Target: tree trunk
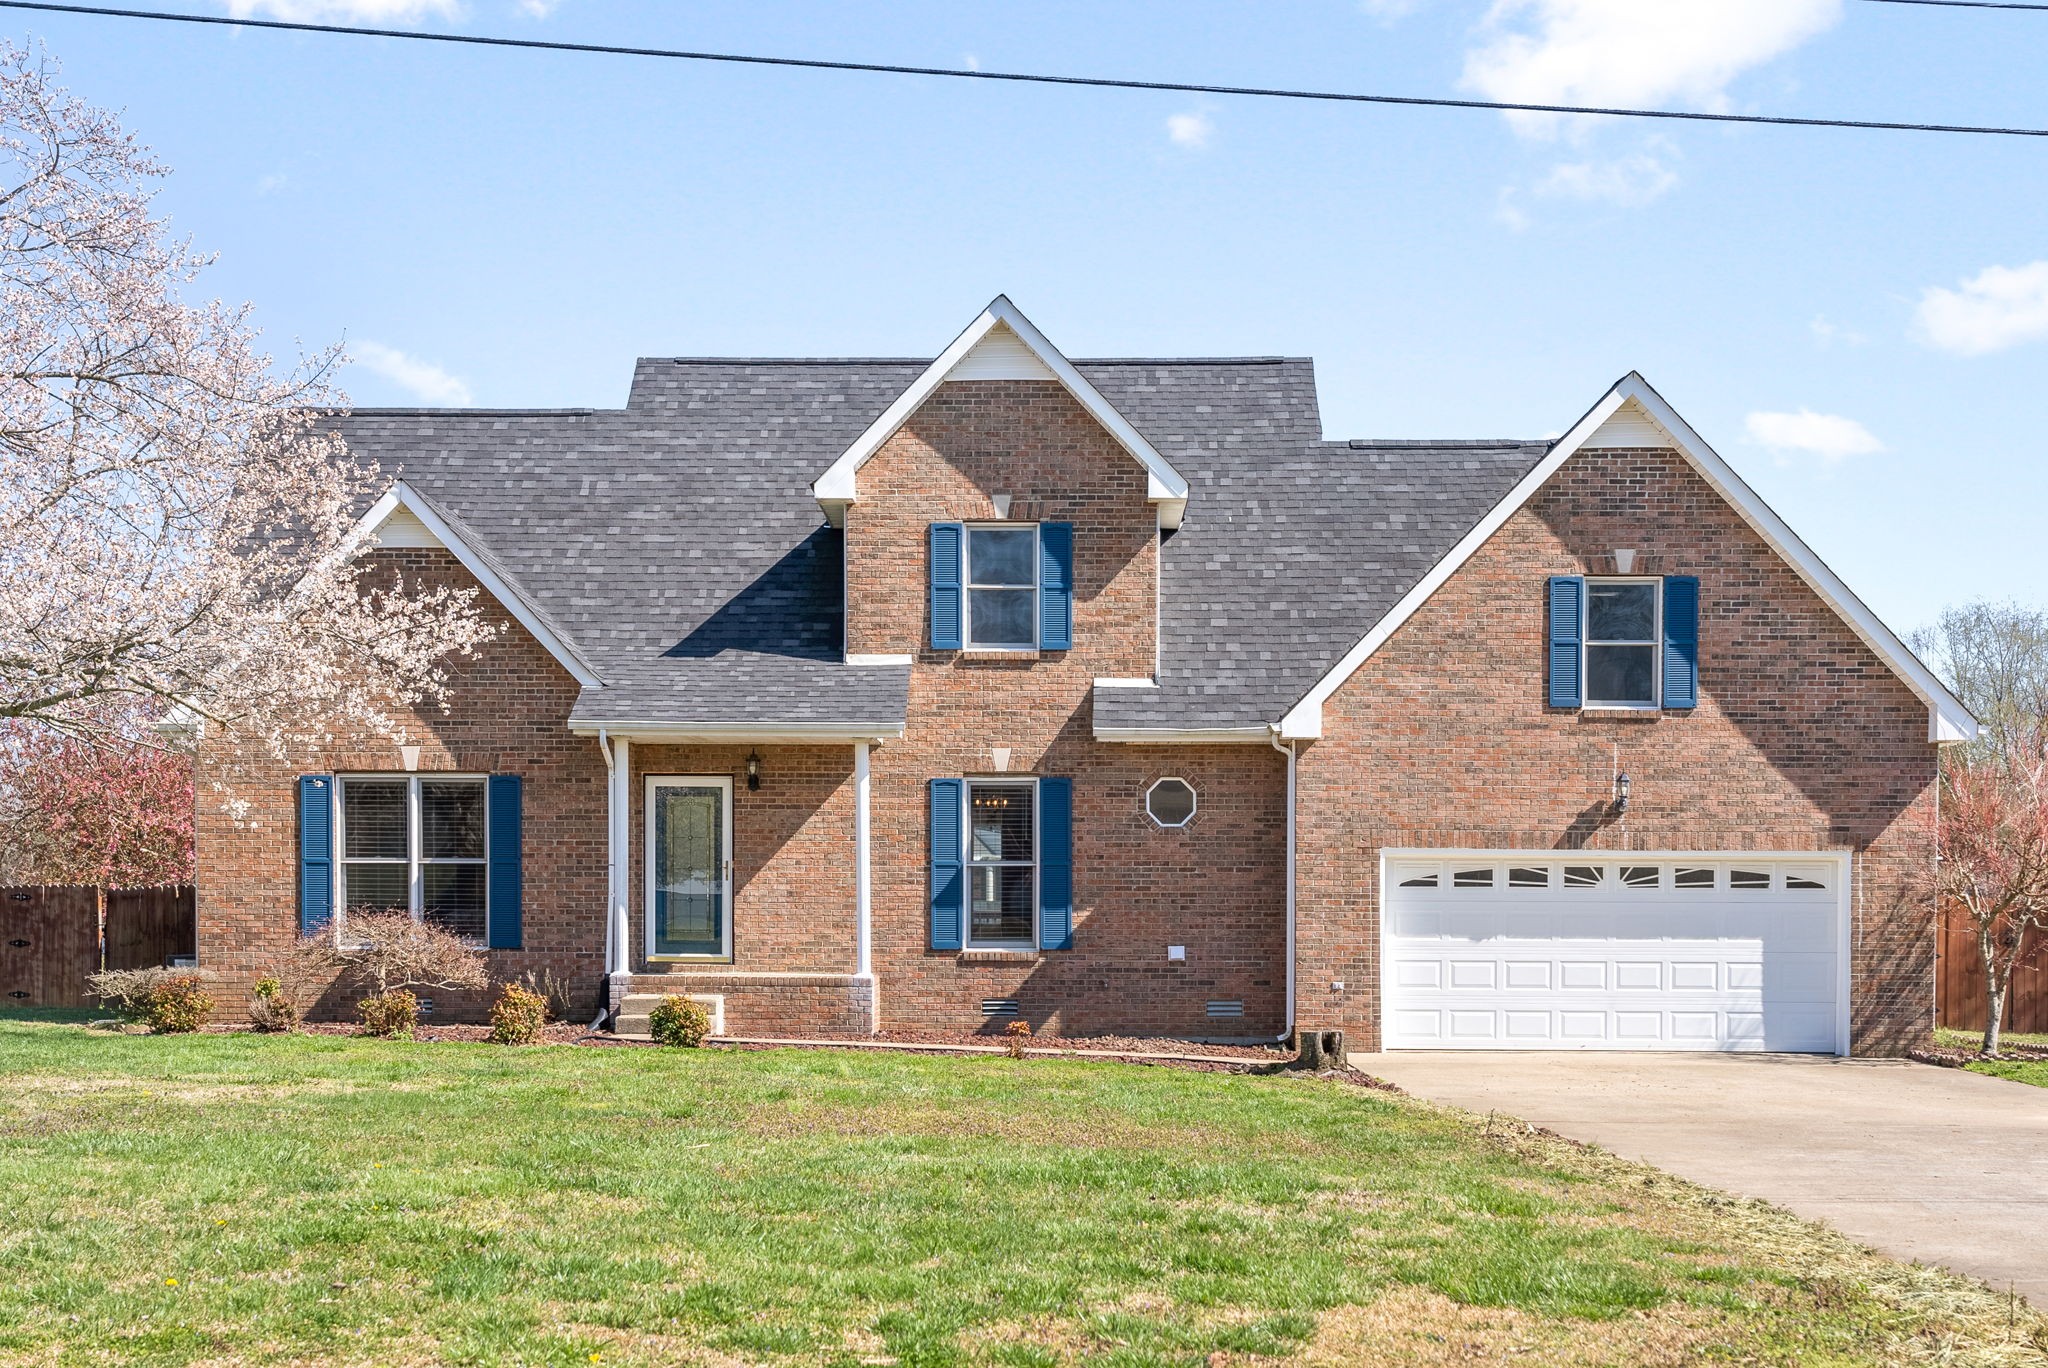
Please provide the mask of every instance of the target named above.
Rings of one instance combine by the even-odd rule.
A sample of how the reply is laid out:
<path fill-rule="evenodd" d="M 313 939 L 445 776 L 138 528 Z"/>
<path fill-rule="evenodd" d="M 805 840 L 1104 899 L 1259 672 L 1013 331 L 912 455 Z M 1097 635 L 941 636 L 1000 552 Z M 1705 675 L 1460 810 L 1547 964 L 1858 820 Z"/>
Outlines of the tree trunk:
<path fill-rule="evenodd" d="M 1982 1043 L 1982 1053 L 1986 1056 L 1996 1056 L 1999 1052 L 2002 1017 L 2006 999 L 2006 988 L 1989 973 L 1987 965 L 1987 1020 Z"/>

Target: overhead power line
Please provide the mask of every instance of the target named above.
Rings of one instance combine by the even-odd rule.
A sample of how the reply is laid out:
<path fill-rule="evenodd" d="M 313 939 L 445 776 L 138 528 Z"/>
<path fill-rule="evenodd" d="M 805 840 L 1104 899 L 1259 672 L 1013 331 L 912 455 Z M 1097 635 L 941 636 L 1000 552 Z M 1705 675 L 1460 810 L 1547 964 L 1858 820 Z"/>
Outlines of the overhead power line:
<path fill-rule="evenodd" d="M 1862 0 L 1866 3 L 1882 3 L 1942 8 L 2030 11 L 2048 11 L 2048 3 L 2040 3 L 2036 0 Z"/>
<path fill-rule="evenodd" d="M 827 71 L 916 76 L 965 80 L 1378 105 L 1574 115 L 1716 123 L 2041 138 L 2048 138 L 2048 129 L 1743 114 L 1496 101 L 975 70 L 514 38 L 192 14 L 25 0 L 0 0 L 0 8 L 74 15 L 392 39 L 461 45 Z"/>

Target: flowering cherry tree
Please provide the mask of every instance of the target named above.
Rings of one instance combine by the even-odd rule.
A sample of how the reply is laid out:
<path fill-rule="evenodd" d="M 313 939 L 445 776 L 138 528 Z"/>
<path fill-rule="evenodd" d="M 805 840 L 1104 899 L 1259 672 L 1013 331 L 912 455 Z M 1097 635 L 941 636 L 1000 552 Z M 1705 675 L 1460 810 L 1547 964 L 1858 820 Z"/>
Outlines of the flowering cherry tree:
<path fill-rule="evenodd" d="M 159 746 L 111 737 L 147 735 L 147 715 L 133 708 L 127 716 L 107 716 L 114 704 L 93 704 L 89 737 L 18 722 L 0 723 L 0 848 L 5 881 L 140 888 L 193 882 L 193 774 L 190 756 Z"/>
<path fill-rule="evenodd" d="M 328 380 L 341 355 L 328 349 L 280 371 L 260 349 L 247 309 L 185 298 L 208 259 L 167 236 L 149 201 L 165 170 L 112 116 L 58 89 L 45 58 L 0 42 L 0 716 L 76 736 L 106 735 L 99 700 L 161 700 L 282 752 L 350 723 L 398 736 L 397 708 L 447 702 L 447 662 L 493 635 L 469 591 L 426 587 L 386 573 L 373 577 L 355 557 L 354 524 L 381 485 L 374 467 L 350 459 L 327 422 L 342 400 Z"/>
<path fill-rule="evenodd" d="M 1987 994 L 1987 1019 L 1982 1048 L 1986 1055 L 1998 1054 L 2003 1016 L 2014 970 L 2048 943 L 2048 736 L 2037 729 L 2012 737 L 1997 754 L 1962 756 L 1943 765 L 1938 822 L 1937 895 L 1969 916 L 1982 958 Z"/>

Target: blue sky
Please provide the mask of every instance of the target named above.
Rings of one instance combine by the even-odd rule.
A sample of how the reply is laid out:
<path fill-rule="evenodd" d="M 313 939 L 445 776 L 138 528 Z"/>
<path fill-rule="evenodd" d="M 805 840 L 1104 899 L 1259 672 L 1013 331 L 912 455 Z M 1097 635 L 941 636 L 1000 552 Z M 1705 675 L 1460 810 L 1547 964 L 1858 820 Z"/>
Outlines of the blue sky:
<path fill-rule="evenodd" d="M 1639 368 L 1893 626 L 1906 630 L 1971 597 L 2048 601 L 2048 483 L 2039 412 L 2048 353 L 2048 141 L 1615 122 L 1530 127 L 1502 116 L 736 68 L 0 12 L 0 35 L 45 41 L 75 93 L 115 108 L 176 172 L 159 202 L 178 230 L 221 256 L 207 289 L 253 302 L 274 346 L 349 342 L 348 389 L 361 404 L 617 405 L 639 354 L 932 355 L 997 292 L 1007 292 L 1069 355 L 1311 354 L 1330 436 L 1530 436 L 1561 432 L 1623 372 Z M 1227 83 L 2039 126 L 2048 15 L 1819 0 L 1340 0 L 891 5 L 644 0 L 164 0 L 163 8 L 648 45 Z"/>

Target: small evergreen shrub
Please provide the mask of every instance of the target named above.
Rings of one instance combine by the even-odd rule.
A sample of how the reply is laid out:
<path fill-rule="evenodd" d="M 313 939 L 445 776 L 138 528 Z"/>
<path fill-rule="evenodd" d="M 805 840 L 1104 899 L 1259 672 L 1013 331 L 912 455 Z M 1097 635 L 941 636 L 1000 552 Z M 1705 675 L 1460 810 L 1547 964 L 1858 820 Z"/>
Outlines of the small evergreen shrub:
<path fill-rule="evenodd" d="M 187 1033 L 196 1031 L 207 1022 L 215 1008 L 215 1000 L 206 992 L 203 979 L 198 974 L 172 974 L 161 979 L 149 989 L 142 1002 L 142 1018 L 154 1033 Z"/>
<path fill-rule="evenodd" d="M 495 1044 L 526 1045 L 538 1042 L 549 1016 L 550 1006 L 548 996 L 517 983 L 506 983 L 490 1009 L 491 1039 Z"/>
<path fill-rule="evenodd" d="M 411 1039 L 417 1026 L 419 1017 L 419 1002 L 417 996 L 407 989 L 399 988 L 367 997 L 358 1004 L 359 1017 L 366 1035 L 392 1039 Z"/>
<path fill-rule="evenodd" d="M 650 1014 L 649 1027 L 652 1038 L 663 1046 L 696 1047 L 711 1033 L 711 1016 L 703 1004 L 682 996 L 669 996 L 654 1007 Z"/>

